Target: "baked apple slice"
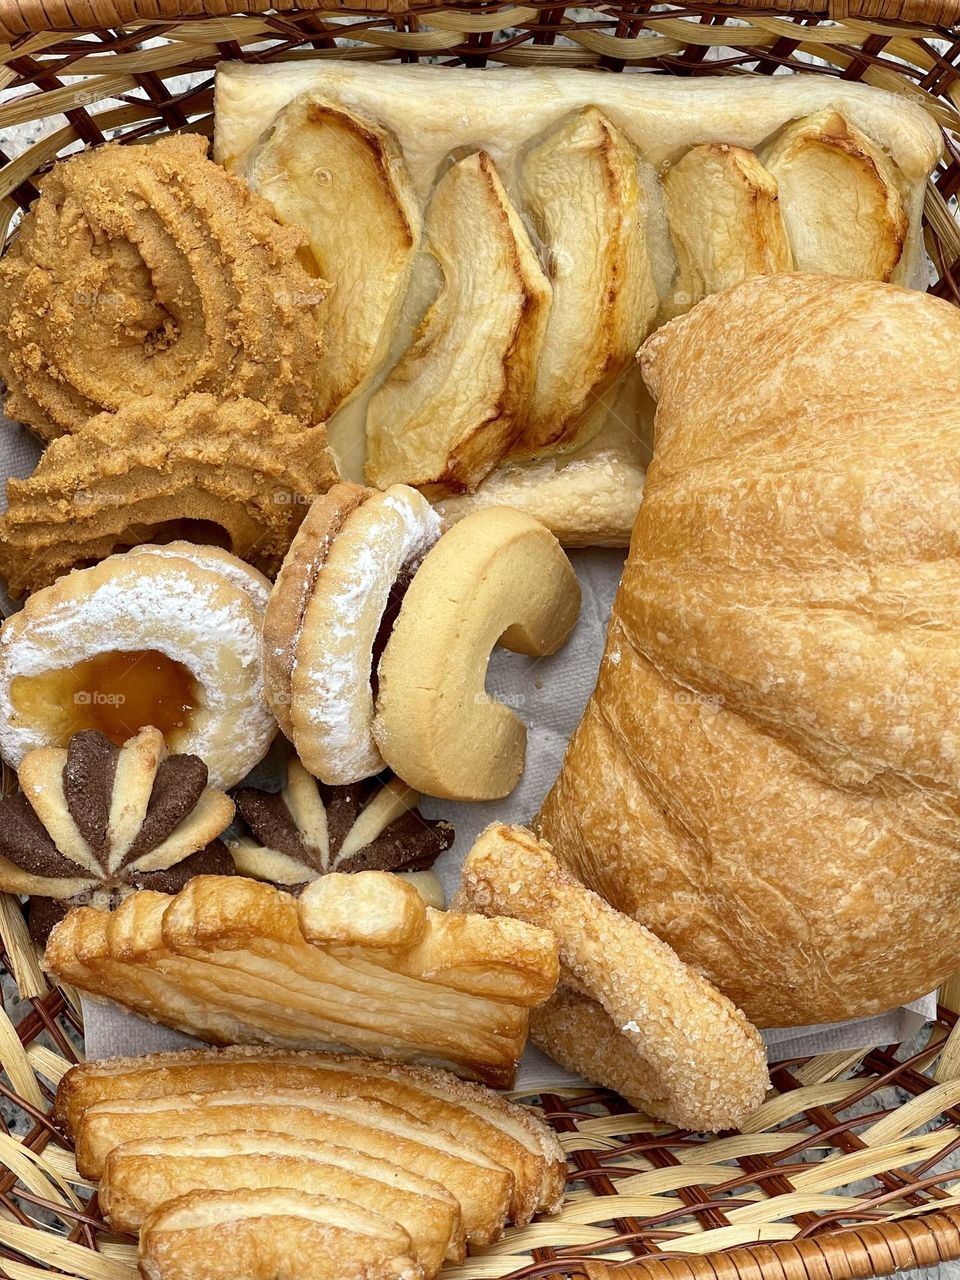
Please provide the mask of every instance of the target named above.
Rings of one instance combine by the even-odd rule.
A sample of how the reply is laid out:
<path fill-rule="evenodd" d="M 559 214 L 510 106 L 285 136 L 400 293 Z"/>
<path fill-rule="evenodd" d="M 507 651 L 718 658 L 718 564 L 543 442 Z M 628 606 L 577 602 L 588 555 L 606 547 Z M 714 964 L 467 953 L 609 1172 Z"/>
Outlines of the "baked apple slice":
<path fill-rule="evenodd" d="M 902 257 L 908 224 L 895 165 L 879 146 L 834 110 L 829 109 L 790 123 L 760 153 L 760 160 L 779 184 L 782 211 L 796 269 L 861 279 L 890 281 Z"/>
<path fill-rule="evenodd" d="M 273 204 L 280 220 L 305 229 L 318 273 L 331 284 L 324 308 L 325 348 L 318 369 L 318 385 L 327 391 L 322 416 L 326 418 L 356 393 L 385 357 L 420 239 L 422 215 L 396 138 L 387 130 L 315 94 L 303 94 L 288 105 L 245 162 L 245 174 L 251 185 Z"/>
<path fill-rule="evenodd" d="M 777 182 L 752 151 L 738 146 L 714 143 L 695 146 L 665 172 L 663 181 L 668 224 L 677 256 L 678 270 L 669 308 L 672 314 L 687 310 L 704 297 L 755 276 L 791 271 L 793 260 L 779 204 Z"/>
<path fill-rule="evenodd" d="M 550 308 L 551 289 L 520 216 L 510 200 L 490 156 L 481 150 L 455 162 L 439 179 L 426 215 L 426 242 L 443 276 L 439 294 L 427 311 L 414 342 L 370 401 L 367 419 L 367 480 L 382 489 L 400 481 L 439 494 L 471 490 L 508 454 L 524 424 Z"/>
<path fill-rule="evenodd" d="M 596 107 L 589 107 L 569 117 L 528 153 L 520 169 L 523 198 L 547 252 L 554 295 L 528 421 L 515 453 L 518 457 L 547 449 L 573 449 L 597 433 L 608 413 L 603 393 L 632 363 L 637 349 L 653 325 L 658 303 L 646 248 L 645 201 L 639 177 L 637 152 L 627 138 Z"/>

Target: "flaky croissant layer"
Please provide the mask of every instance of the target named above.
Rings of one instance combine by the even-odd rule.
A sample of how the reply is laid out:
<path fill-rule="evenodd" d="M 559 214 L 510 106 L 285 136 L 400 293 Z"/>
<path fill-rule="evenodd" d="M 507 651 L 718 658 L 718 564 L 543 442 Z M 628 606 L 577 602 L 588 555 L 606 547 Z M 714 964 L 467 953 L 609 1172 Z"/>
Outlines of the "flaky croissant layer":
<path fill-rule="evenodd" d="M 647 340 L 641 354 L 644 377 L 657 400 L 656 451 L 612 619 L 598 685 L 540 817 L 539 829 L 566 863 L 617 907 L 635 916 L 719 986 L 760 1026 L 794 1025 L 876 1013 L 923 994 L 960 964 L 960 597 L 956 513 L 960 497 L 959 312 L 934 298 L 876 283 L 791 275 L 753 280 L 706 301 Z"/>

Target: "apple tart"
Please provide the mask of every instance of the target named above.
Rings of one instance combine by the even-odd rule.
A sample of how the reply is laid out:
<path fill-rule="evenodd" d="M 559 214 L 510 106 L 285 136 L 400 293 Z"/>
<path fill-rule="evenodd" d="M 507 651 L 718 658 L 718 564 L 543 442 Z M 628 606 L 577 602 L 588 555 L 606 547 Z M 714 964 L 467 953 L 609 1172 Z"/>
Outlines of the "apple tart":
<path fill-rule="evenodd" d="M 634 355 L 652 328 L 709 295 L 752 276 L 795 269 L 911 284 L 923 284 L 920 228 L 924 187 L 942 149 L 938 126 L 919 106 L 871 87 L 817 78 L 714 78 L 695 83 L 544 68 L 456 72 L 441 67 L 350 64 L 324 59 L 277 67 L 224 63 L 218 68 L 215 154 L 274 204 L 280 218 L 305 229 L 323 274 L 344 288 L 328 322 L 330 435 L 344 475 L 380 486 L 403 482 L 421 488 L 452 521 L 483 505 L 512 505 L 537 516 L 568 545 L 626 545 L 639 502 L 651 436 L 652 408 L 635 368 Z M 374 279 L 353 289 L 361 262 Z M 342 306 L 343 291 L 357 297 L 356 309 Z"/>

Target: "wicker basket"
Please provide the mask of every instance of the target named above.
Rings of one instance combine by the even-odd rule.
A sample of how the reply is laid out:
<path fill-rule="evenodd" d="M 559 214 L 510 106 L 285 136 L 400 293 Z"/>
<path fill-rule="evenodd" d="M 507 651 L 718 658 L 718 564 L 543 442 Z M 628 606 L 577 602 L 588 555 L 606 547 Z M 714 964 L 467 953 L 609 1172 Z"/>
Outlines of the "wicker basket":
<path fill-rule="evenodd" d="M 953 212 L 960 178 L 960 35 L 945 25 L 960 18 L 960 0 L 783 0 L 780 10 L 620 2 L 569 11 L 543 0 L 516 6 L 493 3 L 439 7 L 373 0 L 363 9 L 298 10 L 295 0 L 248 0 L 259 13 L 231 14 L 231 0 L 0 0 L 1 140 L 13 126 L 41 121 L 42 139 L 11 161 L 0 149 L 0 226 L 5 237 L 16 214 L 37 196 L 33 178 L 63 152 L 117 134 L 131 140 L 165 130 L 210 130 L 213 68 L 219 60 L 325 57 L 412 61 L 426 56 L 453 65 L 544 65 L 657 71 L 680 75 L 793 72 L 862 80 L 925 103 L 945 131 L 945 159 L 928 189 L 924 222 L 936 293 L 960 303 L 960 232 Z M 533 1277 L 610 1280 L 843 1280 L 960 1257 L 960 980 L 945 987 L 937 1020 L 913 1047 L 876 1046 L 777 1065 L 770 1097 L 744 1133 L 712 1139 L 667 1130 L 606 1092 L 549 1094 L 534 1099 L 561 1135 L 570 1159 L 569 1200 L 561 1217 L 510 1233 L 500 1244 L 449 1275 L 464 1280 Z M 46 1115 L 56 1081 L 83 1044 L 79 1005 L 72 991 L 51 990 L 37 967 L 16 902 L 0 897 L 0 961 L 18 980 L 24 1000 L 0 1015 L 0 1091 L 8 1101 L 6 1133 L 0 1131 L 0 1270 L 11 1280 L 45 1280 L 62 1275 L 94 1280 L 134 1280 L 135 1247 L 105 1230 L 93 1189 L 84 1185 Z M 185 72 L 201 73 L 185 88 L 173 79 Z"/>

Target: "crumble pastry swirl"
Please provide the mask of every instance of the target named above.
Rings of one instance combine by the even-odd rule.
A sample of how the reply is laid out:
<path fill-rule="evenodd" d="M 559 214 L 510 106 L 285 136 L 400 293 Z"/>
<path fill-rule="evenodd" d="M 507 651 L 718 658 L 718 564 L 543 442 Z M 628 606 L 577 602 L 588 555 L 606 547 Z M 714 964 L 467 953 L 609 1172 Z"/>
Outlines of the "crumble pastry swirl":
<path fill-rule="evenodd" d="M 207 142 L 199 136 L 170 136 L 145 146 L 107 145 L 55 165 L 0 267 L 0 372 L 8 385 L 7 414 L 30 425 L 45 441 L 77 429 L 94 414 L 156 392 L 177 399 L 195 390 L 246 396 L 313 421 L 318 395 L 305 371 L 313 369 L 323 350 L 320 307 L 327 287 L 302 264 L 311 262 L 303 232 L 277 223 L 268 204 L 206 157 Z"/>
<path fill-rule="evenodd" d="M 182 528 L 189 533 L 198 521 L 205 532 L 224 540 L 232 553 L 275 575 L 311 500 L 338 480 L 323 425 L 305 426 L 299 419 L 247 398 L 220 402 L 211 394 L 191 394 L 178 403 L 156 395 L 127 404 L 116 413 L 99 413 L 76 432 L 52 442 L 30 478 L 8 480 L 8 510 L 0 520 L 0 569 L 15 597 L 48 585 L 64 572 Z"/>
<path fill-rule="evenodd" d="M 199 757 L 190 754 L 168 755 L 160 731 L 148 726 L 118 748 L 102 733 L 90 730 L 75 734 L 66 749 L 40 748 L 24 756 L 18 774 L 22 789 L 0 801 L 0 891 L 30 895 L 29 928 L 36 942 L 44 944 L 53 926 L 74 906 L 91 905 L 108 910 L 141 887 L 176 894 L 194 874 L 231 874 L 231 856 L 218 838 L 233 817 L 233 804 L 225 793 L 209 787 L 207 767 Z"/>
<path fill-rule="evenodd" d="M 384 782 L 373 779 L 351 785 L 326 787 L 311 775 L 293 755 L 288 762 L 284 791 L 271 793 L 253 788 L 242 788 L 235 793 L 237 809 L 252 834 L 228 842 L 239 872 L 275 883 L 296 894 L 307 884 L 331 872 L 383 871 L 413 873 L 414 884 L 432 904 L 442 906 L 442 896 L 435 875 L 421 876 L 454 841 L 454 829 L 448 822 L 425 819 L 416 808 L 420 795 L 395 776 Z"/>

